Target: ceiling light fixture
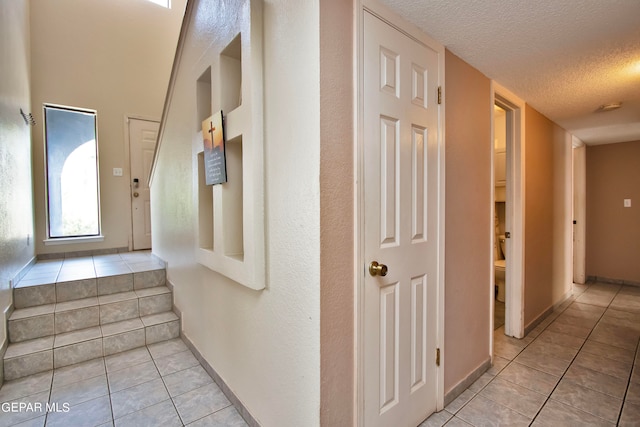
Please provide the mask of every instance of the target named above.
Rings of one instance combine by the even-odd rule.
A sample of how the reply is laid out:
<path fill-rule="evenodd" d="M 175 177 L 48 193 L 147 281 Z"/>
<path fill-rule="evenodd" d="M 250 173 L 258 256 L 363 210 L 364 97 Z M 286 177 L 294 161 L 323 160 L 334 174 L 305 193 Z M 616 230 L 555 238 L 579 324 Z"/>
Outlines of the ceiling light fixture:
<path fill-rule="evenodd" d="M 604 104 L 599 106 L 597 110 L 599 112 L 605 112 L 615 110 L 620 108 L 622 104 L 621 102 L 612 102 L 614 103 L 610 103 Z"/>

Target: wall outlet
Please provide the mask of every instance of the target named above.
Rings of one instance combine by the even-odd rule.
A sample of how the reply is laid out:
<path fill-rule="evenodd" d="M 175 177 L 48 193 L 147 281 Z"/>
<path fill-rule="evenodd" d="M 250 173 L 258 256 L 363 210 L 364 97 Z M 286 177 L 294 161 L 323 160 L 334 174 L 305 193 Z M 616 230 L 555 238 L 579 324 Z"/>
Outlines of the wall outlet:
<path fill-rule="evenodd" d="M 631 199 L 624 199 L 624 207 L 631 207 Z"/>
<path fill-rule="evenodd" d="M 113 168 L 113 176 L 123 176 L 123 169 L 121 168 Z"/>

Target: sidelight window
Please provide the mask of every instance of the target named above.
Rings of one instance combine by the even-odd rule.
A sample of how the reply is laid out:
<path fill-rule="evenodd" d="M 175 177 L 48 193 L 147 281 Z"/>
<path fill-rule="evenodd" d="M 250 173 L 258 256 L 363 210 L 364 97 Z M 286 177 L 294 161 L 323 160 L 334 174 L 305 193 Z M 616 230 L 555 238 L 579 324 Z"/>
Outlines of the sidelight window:
<path fill-rule="evenodd" d="M 45 129 L 48 239 L 52 239 L 100 236 L 100 215 L 97 127 L 96 111 L 49 105 L 44 105 Z"/>

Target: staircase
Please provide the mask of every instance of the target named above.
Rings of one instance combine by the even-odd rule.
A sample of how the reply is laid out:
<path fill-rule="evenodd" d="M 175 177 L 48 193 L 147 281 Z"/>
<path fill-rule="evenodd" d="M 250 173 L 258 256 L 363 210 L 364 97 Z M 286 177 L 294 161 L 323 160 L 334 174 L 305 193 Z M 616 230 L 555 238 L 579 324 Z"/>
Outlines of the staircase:
<path fill-rule="evenodd" d="M 17 284 L 13 291 L 15 309 L 8 320 L 8 332 L 9 344 L 4 357 L 4 380 L 11 380 L 97 358 L 114 354 L 150 344 L 178 337 L 180 332 L 180 322 L 178 316 L 172 312 L 173 298 L 171 290 L 165 285 L 166 269 L 148 253 L 124 253 L 89 257 L 42 261 L 37 262 Z"/>

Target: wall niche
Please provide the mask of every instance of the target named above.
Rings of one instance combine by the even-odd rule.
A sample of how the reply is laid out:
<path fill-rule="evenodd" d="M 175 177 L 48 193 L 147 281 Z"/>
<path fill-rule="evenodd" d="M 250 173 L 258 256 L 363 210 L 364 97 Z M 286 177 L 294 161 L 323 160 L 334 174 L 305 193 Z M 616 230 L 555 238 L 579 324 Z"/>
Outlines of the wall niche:
<path fill-rule="evenodd" d="M 201 125 L 204 120 L 212 115 L 212 97 L 211 74 L 211 67 L 208 67 L 199 77 L 196 82 L 196 109 L 197 113 L 196 122 L 196 131 L 201 130 Z"/>
<path fill-rule="evenodd" d="M 197 185 L 196 198 L 198 221 L 196 256 L 200 264 L 254 290 L 266 288 L 265 251 L 263 114 L 262 45 L 262 2 L 258 1 L 234 2 L 239 19 L 231 26 L 219 30 L 226 36 L 216 37 L 193 71 L 193 79 L 196 90 L 196 107 L 198 126 L 193 142 L 194 169 L 194 181 Z M 223 113 L 224 122 L 227 183 L 210 186 L 205 184 L 202 121 L 221 109 Z"/>

